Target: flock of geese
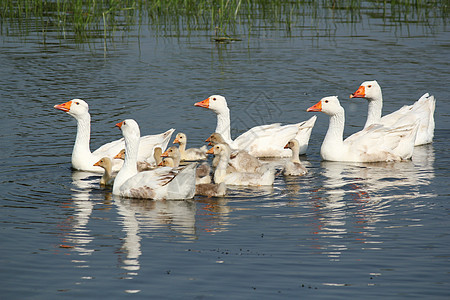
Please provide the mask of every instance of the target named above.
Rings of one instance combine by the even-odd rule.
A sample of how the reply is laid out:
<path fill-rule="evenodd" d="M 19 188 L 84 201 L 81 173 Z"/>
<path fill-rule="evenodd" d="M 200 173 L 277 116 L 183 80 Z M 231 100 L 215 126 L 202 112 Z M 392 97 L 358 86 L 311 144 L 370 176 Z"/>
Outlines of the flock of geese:
<path fill-rule="evenodd" d="M 217 116 L 217 126 L 214 133 L 206 140 L 212 147 L 208 150 L 206 146 L 199 148 L 187 148 L 187 135 L 179 132 L 173 142 L 180 145 L 167 148 L 174 129 L 155 135 L 141 136 L 138 123 L 130 118 L 116 124 L 123 134 L 123 138 L 106 144 L 94 151 L 90 152 L 90 117 L 88 103 L 78 98 L 53 107 L 68 113 L 77 120 L 77 133 L 72 155 L 72 167 L 77 170 L 104 173 L 99 182 L 101 186 L 112 186 L 112 194 L 124 197 L 147 199 L 188 199 L 197 194 L 212 197 L 225 196 L 228 185 L 241 186 L 255 186 L 272 185 L 276 175 L 299 176 L 306 174 L 307 170 L 299 159 L 299 155 L 306 153 L 311 133 L 316 120 L 316 115 L 306 121 L 295 124 L 283 125 L 279 123 L 253 127 L 233 140 L 230 133 L 230 113 L 225 97 L 218 95 L 214 95 L 193 105 L 214 111 Z M 316 104 L 307 109 L 308 112 L 322 112 L 330 116 L 329 127 L 322 144 L 320 153 L 323 160 L 349 162 L 375 162 L 408 160 L 412 157 L 415 146 L 431 143 L 434 135 L 434 120 L 435 98 L 427 93 L 414 103 L 382 117 L 382 91 L 377 81 L 365 81 L 349 98 L 365 98 L 369 104 L 367 121 L 363 129 L 344 139 L 345 113 L 336 96 L 324 97 Z M 266 157 L 287 157 L 281 166 L 259 160 Z M 211 166 L 206 161 L 209 154 L 214 155 Z"/>

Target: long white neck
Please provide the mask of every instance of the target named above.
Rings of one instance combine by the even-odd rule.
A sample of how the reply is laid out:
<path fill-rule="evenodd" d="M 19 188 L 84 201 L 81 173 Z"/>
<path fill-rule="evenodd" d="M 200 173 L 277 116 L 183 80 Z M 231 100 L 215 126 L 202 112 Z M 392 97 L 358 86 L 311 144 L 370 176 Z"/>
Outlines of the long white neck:
<path fill-rule="evenodd" d="M 139 140 L 141 139 L 134 137 L 125 137 L 125 156 L 124 163 L 122 167 L 118 173 L 115 179 L 113 187 L 113 194 L 119 194 L 119 190 L 122 184 L 127 180 L 138 173 L 137 166 L 137 161 L 139 145 Z"/>
<path fill-rule="evenodd" d="M 229 161 L 229 154 L 227 153 L 221 153 L 219 157 L 219 162 L 215 170 L 214 175 L 214 180 L 216 184 L 218 184 L 224 181 L 224 179 L 227 173 L 227 168 Z"/>
<path fill-rule="evenodd" d="M 378 96 L 370 99 L 368 104 L 368 114 L 366 123 L 364 128 L 366 128 L 371 125 L 379 123 L 381 119 L 383 102 L 382 98 L 382 94 Z"/>
<path fill-rule="evenodd" d="M 75 169 L 78 169 L 77 163 L 84 161 L 91 155 L 90 146 L 90 114 L 87 114 L 76 119 L 77 121 L 77 133 L 75 142 L 72 154 L 72 164 Z"/>
<path fill-rule="evenodd" d="M 216 112 L 217 116 L 217 126 L 215 132 L 220 133 L 227 144 L 232 144 L 232 142 L 230 130 L 230 113 L 228 107 L 227 107 L 218 112 Z"/>
<path fill-rule="evenodd" d="M 343 108 L 341 111 L 334 115 L 330 116 L 329 127 L 321 147 L 321 151 L 320 152 L 323 159 L 328 160 L 333 160 L 332 158 L 336 156 L 340 151 L 344 150 L 343 135 L 345 123 L 345 116 Z"/>

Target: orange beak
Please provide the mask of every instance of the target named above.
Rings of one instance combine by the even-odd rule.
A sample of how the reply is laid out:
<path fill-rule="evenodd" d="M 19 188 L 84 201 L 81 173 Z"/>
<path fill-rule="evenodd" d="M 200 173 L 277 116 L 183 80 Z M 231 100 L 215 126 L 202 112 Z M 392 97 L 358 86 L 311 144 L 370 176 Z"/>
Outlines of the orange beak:
<path fill-rule="evenodd" d="M 288 149 L 289 148 L 288 145 L 290 143 L 287 143 L 284 147 L 284 149 Z"/>
<path fill-rule="evenodd" d="M 124 153 L 120 152 L 118 154 L 114 156 L 114 159 L 124 159 L 123 154 Z"/>
<path fill-rule="evenodd" d="M 70 110 L 70 106 L 71 108 L 72 101 L 68 101 L 68 102 L 57 105 L 54 106 L 55 109 L 61 110 L 65 112 L 71 111 Z"/>
<path fill-rule="evenodd" d="M 204 107 L 205 108 L 209 108 L 209 98 L 205 99 L 205 100 L 195 103 L 194 106 Z"/>
<path fill-rule="evenodd" d="M 164 152 L 161 156 L 162 157 L 168 157 L 168 150 Z"/>
<path fill-rule="evenodd" d="M 100 166 L 100 164 L 101 160 L 97 161 L 99 162 L 97 162 L 92 166 Z"/>
<path fill-rule="evenodd" d="M 322 110 L 322 102 L 320 101 L 306 110 L 308 111 L 306 112 L 321 112 Z"/>
<path fill-rule="evenodd" d="M 120 130 L 123 124 L 123 120 L 122 122 L 116 123 L 115 126 L 120 128 Z"/>
<path fill-rule="evenodd" d="M 364 86 L 360 86 L 356 92 L 350 95 L 350 98 L 364 98 L 365 96 L 365 88 Z"/>
<path fill-rule="evenodd" d="M 209 149 L 206 153 L 209 154 L 214 154 L 214 147 L 213 147 Z"/>
<path fill-rule="evenodd" d="M 211 137 L 212 136 L 208 137 L 205 141 L 205 142 L 209 142 L 208 145 L 212 146 Z"/>
<path fill-rule="evenodd" d="M 180 143 L 177 137 L 173 142 L 174 143 Z"/>
<path fill-rule="evenodd" d="M 157 165 L 159 166 L 163 166 L 163 161 L 162 161 Z"/>

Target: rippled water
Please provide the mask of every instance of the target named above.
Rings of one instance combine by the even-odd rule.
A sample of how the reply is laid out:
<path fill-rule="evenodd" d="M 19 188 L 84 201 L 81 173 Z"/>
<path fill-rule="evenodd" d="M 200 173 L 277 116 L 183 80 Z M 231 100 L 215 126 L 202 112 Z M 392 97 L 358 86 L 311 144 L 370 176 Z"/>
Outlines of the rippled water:
<path fill-rule="evenodd" d="M 116 297 L 133 294 L 148 298 L 206 298 L 241 299 L 286 297 L 329 298 L 447 298 L 450 293 L 449 262 L 449 115 L 450 35 L 445 25 L 384 24 L 374 18 L 352 24 L 333 24 L 335 31 L 317 37 L 317 28 L 306 27 L 287 38 L 280 29 L 262 29 L 257 36 L 226 45 L 212 43 L 205 32 L 156 37 L 150 29 L 142 28 L 123 40 L 116 40 L 105 55 L 100 48 L 76 45 L 44 44 L 32 34 L 26 39 L 3 35 L 1 39 L 0 64 L 1 121 L 1 195 L 0 292 L 4 298 Z M 98 186 L 99 175 L 70 171 L 70 159 L 76 128 L 74 119 L 52 106 L 78 97 L 88 101 L 92 117 L 92 149 L 122 135 L 113 125 L 126 117 L 139 121 L 142 134 L 158 133 L 172 127 L 188 134 L 189 146 L 200 146 L 215 127 L 215 114 L 192 105 L 214 93 L 226 96 L 231 110 L 234 136 L 252 125 L 279 121 L 291 123 L 305 120 L 313 115 L 304 111 L 324 96 L 338 95 L 347 112 L 346 135 L 359 130 L 365 123 L 367 103 L 347 99 L 362 81 L 377 79 L 383 88 L 385 103 L 384 112 L 390 112 L 430 92 L 437 97 L 435 138 L 433 144 L 416 148 L 412 161 L 397 163 L 354 164 L 322 162 L 318 152 L 329 121 L 325 115 L 318 115 L 307 155 L 301 158 L 308 167 L 309 175 L 298 178 L 277 178 L 272 188 L 232 188 L 226 197 L 217 199 L 200 197 L 184 201 L 149 201 L 118 199 Z"/>

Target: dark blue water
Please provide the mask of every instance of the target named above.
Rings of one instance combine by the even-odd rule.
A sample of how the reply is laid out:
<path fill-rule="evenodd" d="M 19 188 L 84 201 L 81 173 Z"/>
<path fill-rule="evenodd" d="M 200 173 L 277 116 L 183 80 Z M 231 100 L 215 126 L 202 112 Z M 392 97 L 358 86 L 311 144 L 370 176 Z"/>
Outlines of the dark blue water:
<path fill-rule="evenodd" d="M 126 38 L 108 42 L 108 52 L 104 53 L 102 44 L 41 43 L 38 32 L 25 38 L 2 34 L 0 45 L 1 148 L 0 294 L 6 299 L 24 299 L 118 297 L 132 294 L 141 298 L 205 299 L 302 298 L 407 298 L 447 299 L 450 293 L 449 180 L 450 49 L 448 28 L 438 20 L 431 25 L 415 24 L 385 24 L 379 20 L 367 18 L 357 23 L 324 23 L 303 27 L 297 25 L 289 37 L 282 29 L 266 28 L 240 42 L 217 44 L 211 41 L 208 33 L 201 31 L 175 36 L 156 35 L 144 26 Z M 322 162 L 318 152 L 329 122 L 325 115 L 318 115 L 307 155 L 301 158 L 309 170 L 308 176 L 297 178 L 278 177 L 271 188 L 231 188 L 227 196 L 219 199 L 199 197 L 184 201 L 147 201 L 118 199 L 99 187 L 97 175 L 70 171 L 70 159 L 76 128 L 76 122 L 63 112 L 54 110 L 53 105 L 80 97 L 89 103 L 92 117 L 92 149 L 121 136 L 114 124 L 126 118 L 135 118 L 139 123 L 143 134 L 158 133 L 172 127 L 188 135 L 188 146 L 201 146 L 215 127 L 215 114 L 192 105 L 215 93 L 227 97 L 231 111 L 233 135 L 257 124 L 274 122 L 297 123 L 313 116 L 305 110 L 326 95 L 338 95 L 347 112 L 346 135 L 359 130 L 365 122 L 367 105 L 347 98 L 363 81 L 377 79 L 383 89 L 385 114 L 411 103 L 427 91 L 437 96 L 435 143 L 416 148 L 412 162 L 361 164 Z"/>

